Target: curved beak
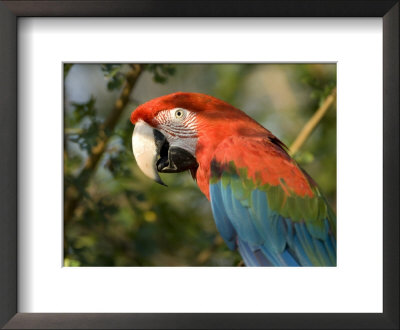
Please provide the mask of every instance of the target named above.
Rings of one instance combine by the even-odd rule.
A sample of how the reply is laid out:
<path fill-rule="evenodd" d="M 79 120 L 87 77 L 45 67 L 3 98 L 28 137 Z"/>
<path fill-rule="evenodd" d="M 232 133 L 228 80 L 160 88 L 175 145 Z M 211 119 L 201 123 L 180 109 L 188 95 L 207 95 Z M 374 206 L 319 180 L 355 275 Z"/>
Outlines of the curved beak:
<path fill-rule="evenodd" d="M 136 123 L 133 133 L 132 138 L 132 147 L 133 153 L 139 167 L 146 176 L 161 184 L 166 186 L 161 179 L 157 171 L 156 164 L 157 159 L 159 154 L 159 148 L 156 141 L 154 134 L 154 129 L 143 121 Z"/>
<path fill-rule="evenodd" d="M 158 172 L 167 173 L 176 173 L 198 167 L 198 164 L 194 156 L 184 149 L 176 146 L 171 146 L 163 134 L 156 129 L 154 129 L 146 123 L 140 120 L 135 126 L 132 137 L 132 145 L 133 153 L 139 167 L 145 175 L 160 184 L 166 186 L 166 185 L 161 179 Z"/>

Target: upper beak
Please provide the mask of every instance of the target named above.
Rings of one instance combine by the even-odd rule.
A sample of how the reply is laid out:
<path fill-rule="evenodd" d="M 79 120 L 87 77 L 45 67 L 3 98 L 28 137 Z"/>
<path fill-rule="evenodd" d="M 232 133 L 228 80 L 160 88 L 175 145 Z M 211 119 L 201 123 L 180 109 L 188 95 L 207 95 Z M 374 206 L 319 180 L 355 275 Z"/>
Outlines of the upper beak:
<path fill-rule="evenodd" d="M 132 139 L 132 145 L 133 153 L 139 167 L 145 175 L 159 183 L 165 185 L 161 179 L 157 171 L 156 167 L 156 163 L 159 153 L 159 147 L 157 144 L 153 130 L 153 128 L 144 122 L 142 121 L 136 124 L 133 132 Z"/>
<path fill-rule="evenodd" d="M 132 137 L 132 145 L 133 153 L 139 167 L 145 175 L 162 185 L 166 186 L 159 176 L 158 172 L 171 173 L 181 172 L 198 166 L 197 162 L 194 156 L 183 148 L 171 146 L 163 134 L 159 131 L 153 128 L 143 121 L 139 121 L 135 126 Z"/>

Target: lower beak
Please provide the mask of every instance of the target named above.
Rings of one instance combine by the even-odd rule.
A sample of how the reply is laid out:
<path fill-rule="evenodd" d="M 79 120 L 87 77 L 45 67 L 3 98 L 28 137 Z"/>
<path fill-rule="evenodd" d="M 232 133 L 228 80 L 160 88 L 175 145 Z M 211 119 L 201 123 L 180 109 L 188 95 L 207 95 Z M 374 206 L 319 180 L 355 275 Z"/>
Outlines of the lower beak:
<path fill-rule="evenodd" d="M 176 173 L 185 171 L 193 168 L 197 168 L 198 164 L 195 157 L 189 152 L 182 148 L 175 146 L 171 146 L 163 134 L 159 131 L 154 129 L 145 122 L 141 121 L 136 124 L 132 136 L 132 145 L 133 153 L 139 167 L 145 175 L 162 185 L 166 186 L 161 179 L 158 172 L 167 173 Z"/>

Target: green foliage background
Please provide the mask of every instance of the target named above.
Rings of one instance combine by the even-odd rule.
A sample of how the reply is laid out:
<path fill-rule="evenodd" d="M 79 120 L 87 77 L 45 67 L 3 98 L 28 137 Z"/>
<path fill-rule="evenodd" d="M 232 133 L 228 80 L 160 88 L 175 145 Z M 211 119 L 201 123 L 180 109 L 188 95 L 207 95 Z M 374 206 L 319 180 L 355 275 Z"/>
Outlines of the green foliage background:
<path fill-rule="evenodd" d="M 241 256 L 226 247 L 215 228 L 209 203 L 199 190 L 189 173 L 161 175 L 168 188 L 150 181 L 138 169 L 131 151 L 131 139 L 133 127 L 129 121 L 129 116 L 136 106 L 156 97 L 178 91 L 197 92 L 208 94 L 224 100 L 246 112 L 270 130 L 289 147 L 305 124 L 336 85 L 336 64 L 152 64 L 142 65 L 143 69 L 115 129 L 107 132 L 110 139 L 97 167 L 83 180 L 79 174 L 98 137 L 99 128 L 112 110 L 123 86 L 129 69 L 129 64 L 72 64 L 64 64 L 64 111 L 65 115 L 64 162 L 64 191 L 73 186 L 80 192 L 80 199 L 72 215 L 64 222 L 64 266 L 235 266 L 240 264 Z M 318 183 L 335 210 L 336 202 L 336 107 L 334 104 L 296 155 L 297 161 Z"/>

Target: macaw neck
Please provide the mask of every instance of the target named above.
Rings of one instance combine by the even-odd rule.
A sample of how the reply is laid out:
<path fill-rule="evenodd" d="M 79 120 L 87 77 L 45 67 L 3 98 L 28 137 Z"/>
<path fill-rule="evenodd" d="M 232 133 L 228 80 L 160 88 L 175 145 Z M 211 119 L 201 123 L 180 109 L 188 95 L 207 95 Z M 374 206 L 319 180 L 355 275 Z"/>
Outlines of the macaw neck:
<path fill-rule="evenodd" d="M 200 129 L 196 147 L 196 158 L 199 166 L 196 172 L 195 178 L 200 189 L 209 200 L 209 184 L 211 173 L 211 163 L 215 155 L 215 152 L 220 143 L 227 138 L 235 135 L 246 136 L 253 136 L 255 135 L 268 137 L 269 131 L 257 123 L 249 121 L 244 122 L 236 121 L 229 122 L 224 122 L 224 125 L 218 125 L 214 124 L 213 126 L 203 130 Z"/>
<path fill-rule="evenodd" d="M 218 145 L 222 140 L 213 138 L 213 136 L 205 136 L 203 137 L 199 137 L 196 148 L 196 159 L 199 165 L 196 172 L 196 180 L 198 185 L 200 189 L 209 200 L 209 183 L 211 172 L 210 165 L 215 151 Z"/>

